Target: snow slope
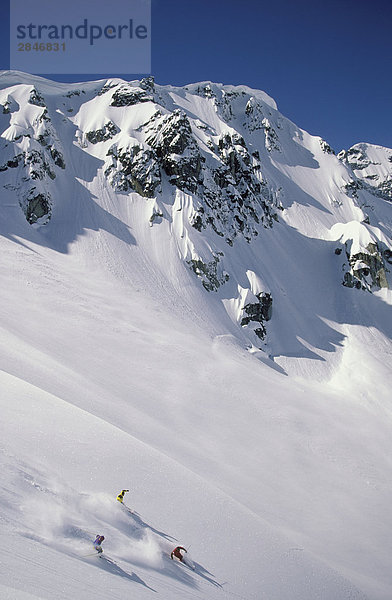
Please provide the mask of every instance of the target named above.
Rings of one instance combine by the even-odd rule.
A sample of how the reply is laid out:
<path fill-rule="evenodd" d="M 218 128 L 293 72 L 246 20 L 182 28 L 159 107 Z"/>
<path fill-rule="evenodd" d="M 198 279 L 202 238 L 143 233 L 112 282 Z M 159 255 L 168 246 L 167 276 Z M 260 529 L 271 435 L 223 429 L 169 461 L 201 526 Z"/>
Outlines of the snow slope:
<path fill-rule="evenodd" d="M 275 103 L 262 92 L 205 82 L 181 88 L 118 80 L 63 85 L 17 72 L 1 74 L 0 242 L 1 246 L 0 333 L 1 400 L 0 441 L 1 598 L 113 598 L 129 593 L 138 598 L 346 599 L 378 600 L 391 598 L 391 431 L 390 386 L 391 328 L 390 307 L 391 207 L 388 195 L 392 150 L 360 146 L 377 168 L 378 180 L 361 178 L 362 169 L 352 169 L 353 152 L 337 157 L 325 142 L 304 132 L 280 114 Z M 171 561 L 169 552 L 178 544 L 187 546 L 196 570 Z M 105 534 L 104 557 L 88 556 L 96 533 Z M 125 501 L 134 512 L 126 511 L 114 498 L 123 487 L 131 489 Z"/>

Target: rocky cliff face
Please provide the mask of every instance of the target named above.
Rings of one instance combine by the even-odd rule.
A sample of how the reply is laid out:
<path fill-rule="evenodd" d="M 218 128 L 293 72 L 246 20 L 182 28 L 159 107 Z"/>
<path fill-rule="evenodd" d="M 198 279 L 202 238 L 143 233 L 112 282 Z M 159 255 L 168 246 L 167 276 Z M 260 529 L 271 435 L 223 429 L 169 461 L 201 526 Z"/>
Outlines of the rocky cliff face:
<path fill-rule="evenodd" d="M 61 144 L 53 124 L 43 97 L 33 86 L 29 88 L 15 98 L 10 94 L 1 105 L 3 114 L 9 118 L 3 124 L 9 125 L 2 131 L 2 137 L 8 141 L 3 144 L 0 172 L 6 172 L 12 169 L 16 171 L 11 178 L 14 184 L 9 184 L 17 193 L 20 205 L 29 223 L 47 223 L 51 216 L 53 201 L 51 191 L 50 181 L 55 180 L 58 169 L 66 169 Z M 29 119 L 18 119 L 21 113 L 29 113 Z M 32 105 L 33 110 L 29 110 L 28 105 Z"/>
<path fill-rule="evenodd" d="M 351 253 L 346 244 L 346 253 L 348 264 L 348 269 L 344 276 L 343 285 L 349 287 L 353 287 L 370 291 L 375 288 L 388 287 L 387 273 L 389 270 L 387 265 L 392 263 L 390 250 L 386 249 L 381 253 L 377 243 L 370 243 L 361 251 Z"/>
<path fill-rule="evenodd" d="M 296 245 L 306 241 L 308 256 L 298 262 L 298 274 L 311 255 L 310 244 L 335 247 L 334 280 L 345 287 L 371 292 L 390 286 L 391 245 L 390 228 L 385 217 L 392 201 L 392 150 L 366 144 L 359 144 L 337 156 L 325 140 L 310 136 L 281 115 L 272 99 L 262 92 L 246 88 L 203 83 L 180 88 L 156 85 L 152 77 L 136 82 L 113 80 L 66 87 L 41 80 L 3 86 L 0 92 L 1 141 L 0 186 L 9 196 L 14 194 L 28 222 L 36 227 L 49 224 L 59 199 L 66 204 L 61 181 L 82 182 L 85 187 L 94 186 L 94 195 L 99 201 L 108 194 L 114 199 L 125 196 L 132 204 L 139 201 L 146 227 L 163 227 L 175 241 L 182 263 L 207 292 L 218 295 L 233 322 L 251 337 L 256 346 L 268 339 L 268 328 L 283 312 L 275 297 L 286 285 L 270 266 L 281 251 L 288 262 L 297 251 Z M 247 284 L 247 272 L 256 273 Z"/>
<path fill-rule="evenodd" d="M 358 244 L 355 239 L 349 243 L 345 242 L 345 251 L 347 259 L 347 269 L 344 276 L 343 284 L 347 286 L 370 291 L 379 288 L 388 288 L 391 259 L 391 252 L 390 243 L 380 232 L 378 236 L 374 236 L 373 227 L 379 225 L 374 210 L 374 202 L 380 199 L 388 204 L 392 202 L 392 150 L 363 143 L 354 146 L 347 151 L 340 152 L 338 158 L 349 167 L 353 175 L 345 187 L 346 194 L 356 200 L 364 212 L 361 239 L 366 239 L 366 243 Z M 357 249 L 352 250 L 352 246 Z"/>
<path fill-rule="evenodd" d="M 380 147 L 362 143 L 354 146 L 347 151 L 343 150 L 338 156 L 341 160 L 351 168 L 355 176 L 348 190 L 355 194 L 359 190 L 365 190 L 375 196 L 390 202 L 392 201 L 392 150 Z"/>
<path fill-rule="evenodd" d="M 266 227 L 271 227 L 280 207 L 275 194 L 263 177 L 259 152 L 250 152 L 243 137 L 234 131 L 217 136 L 198 120 L 192 119 L 181 109 L 174 109 L 171 113 L 164 109 L 164 101 L 149 120 L 138 128 L 139 143 L 132 141 L 128 146 L 115 144 L 106 153 L 111 158 L 105 172 L 114 188 L 122 191 L 134 191 L 150 199 L 161 191 L 162 177 L 166 176 L 170 184 L 183 192 L 194 196 L 195 213 L 191 224 L 199 231 L 210 227 L 231 246 L 236 236 L 242 234 L 248 242 L 258 233 L 256 225 L 261 224 Z M 86 133 L 86 138 L 94 143 L 108 139 L 109 129 L 114 132 L 114 125 L 106 124 L 104 129 Z M 147 97 L 141 87 L 133 92 L 132 105 L 142 102 L 152 102 L 152 97 Z M 126 106 L 125 102 L 131 102 L 129 91 L 120 105 L 117 90 L 112 94 L 116 99 L 115 106 Z M 204 133 L 202 137 L 197 135 L 198 130 Z M 224 112 L 230 106 L 226 101 Z M 265 143 L 269 148 L 269 137 Z"/>
<path fill-rule="evenodd" d="M 346 191 L 348 195 L 361 202 L 360 191 L 366 198 L 366 194 L 384 200 L 389 203 L 392 202 L 392 151 L 385 148 L 363 144 L 357 144 L 347 151 L 342 151 L 338 156 L 343 162 L 349 166 L 353 173 L 353 177 L 346 185 Z M 366 217 L 370 225 L 371 212 L 369 210 Z M 362 200 L 362 204 L 366 208 L 367 205 Z"/>

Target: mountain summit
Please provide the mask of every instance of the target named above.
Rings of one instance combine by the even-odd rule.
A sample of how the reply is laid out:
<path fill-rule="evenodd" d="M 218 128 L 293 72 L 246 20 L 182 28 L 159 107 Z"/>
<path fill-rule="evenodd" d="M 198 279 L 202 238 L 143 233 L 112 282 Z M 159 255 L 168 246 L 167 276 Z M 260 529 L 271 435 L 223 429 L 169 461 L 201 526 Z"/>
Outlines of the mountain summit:
<path fill-rule="evenodd" d="M 336 336 L 324 320 L 345 322 L 342 306 L 354 303 L 352 295 L 340 285 L 370 294 L 390 287 L 392 255 L 389 215 L 392 198 L 392 150 L 362 143 L 337 155 L 323 139 L 309 135 L 280 114 L 275 103 L 265 93 L 242 86 L 226 86 L 205 82 L 179 88 L 155 85 L 153 78 L 130 82 L 116 79 L 77 85 L 60 84 L 13 73 L 2 73 L 0 107 L 2 114 L 2 158 L 0 168 L 3 197 L 18 204 L 26 219 L 51 247 L 65 251 L 76 235 L 75 228 L 84 228 L 82 216 L 88 210 L 97 228 L 106 227 L 100 220 L 110 221 L 109 231 L 126 242 L 139 229 L 135 244 L 144 247 L 153 268 L 180 294 L 190 273 L 212 297 L 208 301 L 219 314 L 219 326 L 253 349 L 260 348 L 284 368 L 289 368 L 285 356 L 309 356 L 309 343 L 314 354 L 336 342 Z M 71 228 L 66 231 L 61 223 L 65 214 Z M 124 207 L 131 220 L 125 226 L 122 211 Z"/>

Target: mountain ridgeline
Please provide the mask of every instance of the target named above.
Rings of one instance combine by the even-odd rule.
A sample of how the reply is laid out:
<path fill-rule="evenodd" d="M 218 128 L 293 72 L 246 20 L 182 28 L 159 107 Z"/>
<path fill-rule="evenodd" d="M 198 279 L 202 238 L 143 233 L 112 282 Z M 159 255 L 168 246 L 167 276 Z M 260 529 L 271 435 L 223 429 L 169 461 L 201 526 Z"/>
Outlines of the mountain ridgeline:
<path fill-rule="evenodd" d="M 362 142 L 336 155 L 327 142 L 304 131 L 280 114 L 274 101 L 263 92 L 243 87 L 204 82 L 179 88 L 156 85 L 152 77 L 130 82 L 117 79 L 77 84 L 61 84 L 18 73 L 4 72 L 1 79 L 0 102 L 1 134 L 0 185 L 3 203 L 15 203 L 27 224 L 56 249 L 56 238 L 45 233 L 65 218 L 77 219 L 87 188 L 96 206 L 110 212 L 117 203 L 128 203 L 130 218 L 128 225 L 139 245 L 138 232 L 151 229 L 160 246 L 160 254 L 165 255 L 167 244 L 174 244 L 181 267 L 204 292 L 214 296 L 225 314 L 224 327 L 251 348 L 265 349 L 271 358 L 298 353 L 303 338 L 315 348 L 325 349 L 325 323 L 318 322 L 314 336 L 306 333 L 305 320 L 319 317 L 337 322 L 345 319 L 338 306 L 353 303 L 353 294 L 378 294 L 391 285 L 392 243 L 389 217 L 392 199 L 392 150 Z M 184 284 L 167 269 L 165 275 L 178 289 Z M 298 316 L 294 324 L 289 308 L 295 305 Z M 166 269 L 166 264 L 155 259 L 156 269 Z"/>

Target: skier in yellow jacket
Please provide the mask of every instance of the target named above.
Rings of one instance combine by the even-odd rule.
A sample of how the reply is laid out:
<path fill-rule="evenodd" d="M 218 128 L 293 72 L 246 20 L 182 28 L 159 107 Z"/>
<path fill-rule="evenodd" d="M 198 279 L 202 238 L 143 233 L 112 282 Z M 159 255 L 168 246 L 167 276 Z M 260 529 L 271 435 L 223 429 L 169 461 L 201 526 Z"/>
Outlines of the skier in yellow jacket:
<path fill-rule="evenodd" d="M 123 503 L 123 501 L 125 493 L 129 492 L 130 491 L 125 489 L 121 491 L 117 497 L 117 500 L 121 503 Z"/>

